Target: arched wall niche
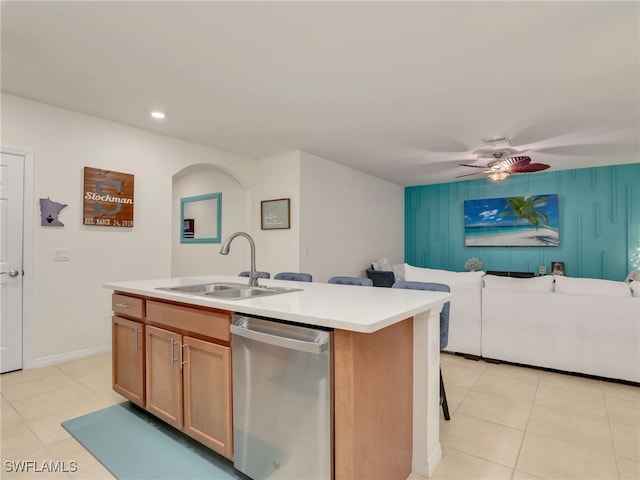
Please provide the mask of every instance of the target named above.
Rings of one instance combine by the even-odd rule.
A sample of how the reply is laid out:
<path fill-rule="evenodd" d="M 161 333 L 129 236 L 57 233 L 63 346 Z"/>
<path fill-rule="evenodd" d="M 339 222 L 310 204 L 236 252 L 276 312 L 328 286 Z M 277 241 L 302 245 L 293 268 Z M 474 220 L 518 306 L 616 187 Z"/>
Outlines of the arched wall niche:
<path fill-rule="evenodd" d="M 172 248 L 171 277 L 179 277 L 218 274 L 236 275 L 246 264 L 245 257 L 248 257 L 248 248 L 242 243 L 234 244 L 234 255 L 219 255 L 220 243 L 181 243 L 182 227 L 180 220 L 180 211 L 181 199 L 216 193 L 221 193 L 221 212 L 220 231 L 222 240 L 236 231 L 247 231 L 251 219 L 250 204 L 251 191 L 247 188 L 247 183 L 232 171 L 223 166 L 202 163 L 187 166 L 176 172 L 172 178 L 172 214 L 171 242 Z"/>
<path fill-rule="evenodd" d="M 174 182 L 177 177 L 189 176 L 203 172 L 209 172 L 216 171 L 223 173 L 236 180 L 245 190 L 249 190 L 250 188 L 249 182 L 234 171 L 223 165 L 208 163 L 199 163 L 197 164 L 193 164 L 176 171 L 173 175 Z"/>

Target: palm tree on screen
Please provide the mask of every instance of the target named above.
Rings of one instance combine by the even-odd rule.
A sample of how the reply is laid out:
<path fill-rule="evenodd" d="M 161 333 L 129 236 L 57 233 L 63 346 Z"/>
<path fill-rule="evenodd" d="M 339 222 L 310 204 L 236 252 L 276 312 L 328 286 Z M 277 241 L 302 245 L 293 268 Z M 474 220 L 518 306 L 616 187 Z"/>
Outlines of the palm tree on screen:
<path fill-rule="evenodd" d="M 500 214 L 501 217 L 512 216 L 516 217 L 514 225 L 518 225 L 521 221 L 526 221 L 535 227 L 537 232 L 540 226 L 556 231 L 557 230 L 548 225 L 549 221 L 548 215 L 544 211 L 539 208 L 547 204 L 546 198 L 538 196 L 516 196 L 518 197 L 507 197 L 507 207 Z"/>

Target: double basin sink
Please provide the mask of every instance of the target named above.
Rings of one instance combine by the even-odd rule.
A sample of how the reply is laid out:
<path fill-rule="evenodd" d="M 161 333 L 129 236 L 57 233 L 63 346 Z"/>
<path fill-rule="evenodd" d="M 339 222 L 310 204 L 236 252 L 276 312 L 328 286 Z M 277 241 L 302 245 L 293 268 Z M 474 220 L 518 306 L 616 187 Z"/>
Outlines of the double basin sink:
<path fill-rule="evenodd" d="M 181 293 L 218 298 L 228 300 L 241 300 L 264 296 L 274 295 L 298 291 L 302 289 L 295 288 L 266 286 L 251 286 L 239 283 L 215 282 L 209 283 L 168 287 L 158 287 L 158 290 L 162 290 Z"/>

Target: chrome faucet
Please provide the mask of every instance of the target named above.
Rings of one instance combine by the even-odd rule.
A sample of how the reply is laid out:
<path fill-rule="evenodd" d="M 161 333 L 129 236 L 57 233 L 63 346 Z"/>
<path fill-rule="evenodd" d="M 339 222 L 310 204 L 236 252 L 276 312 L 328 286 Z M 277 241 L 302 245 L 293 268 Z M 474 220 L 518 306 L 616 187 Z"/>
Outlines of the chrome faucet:
<path fill-rule="evenodd" d="M 258 286 L 258 280 L 262 272 L 257 272 L 255 264 L 255 244 L 251 236 L 244 232 L 235 232 L 226 239 L 223 244 L 220 250 L 220 254 L 225 255 L 229 253 L 231 243 L 236 237 L 241 236 L 245 237 L 249 241 L 251 250 L 251 260 L 249 282 L 249 286 Z"/>

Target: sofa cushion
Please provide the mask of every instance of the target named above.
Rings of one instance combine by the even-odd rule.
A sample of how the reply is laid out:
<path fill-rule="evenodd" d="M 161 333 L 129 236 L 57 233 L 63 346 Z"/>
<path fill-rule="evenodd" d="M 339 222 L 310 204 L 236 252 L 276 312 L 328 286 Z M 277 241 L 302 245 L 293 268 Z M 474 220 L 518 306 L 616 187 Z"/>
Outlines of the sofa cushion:
<path fill-rule="evenodd" d="M 562 276 L 554 276 L 555 282 L 554 290 L 556 293 L 598 296 L 621 297 L 632 297 L 631 289 L 628 283 L 608 280 L 589 278 L 578 278 Z"/>
<path fill-rule="evenodd" d="M 476 287 L 483 287 L 483 282 L 482 278 L 486 273 L 482 271 L 470 272 L 457 272 L 445 270 L 433 269 L 412 266 L 408 264 L 404 264 L 405 281 L 433 282 L 446 284 L 452 286 L 452 285 Z"/>
<path fill-rule="evenodd" d="M 640 297 L 640 281 L 636 280 L 629 283 L 630 288 L 634 297 Z"/>
<path fill-rule="evenodd" d="M 547 292 L 553 292 L 553 276 L 549 275 L 527 278 L 507 277 L 487 274 L 483 277 L 485 287 L 509 289 L 526 291 Z"/>

